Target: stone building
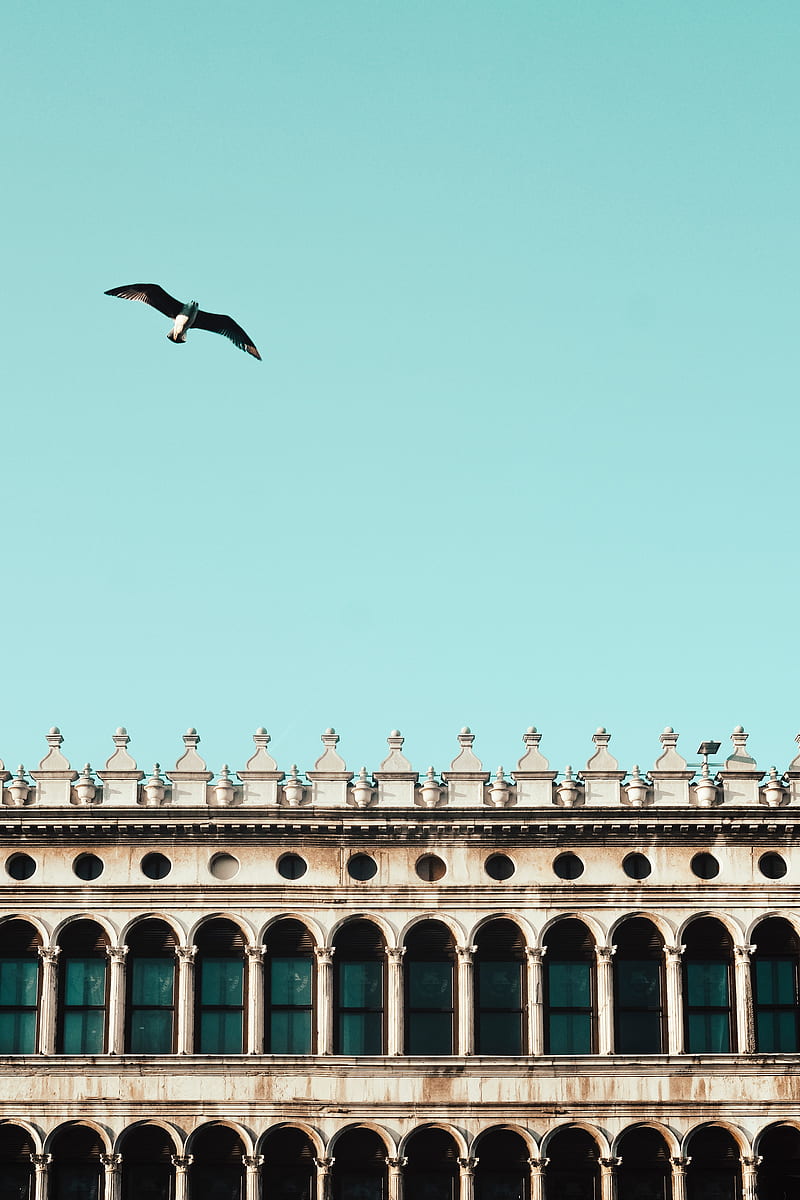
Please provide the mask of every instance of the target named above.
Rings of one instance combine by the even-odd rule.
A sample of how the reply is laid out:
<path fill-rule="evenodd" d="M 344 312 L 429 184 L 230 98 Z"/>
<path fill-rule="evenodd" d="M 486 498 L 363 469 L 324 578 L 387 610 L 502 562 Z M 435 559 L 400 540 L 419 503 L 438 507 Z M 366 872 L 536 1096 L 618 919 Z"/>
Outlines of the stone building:
<path fill-rule="evenodd" d="M 323 753 L 306 775 L 278 767 L 264 729 L 254 734 L 255 751 L 238 773 L 208 771 L 192 729 L 173 769 L 145 776 L 130 754 L 124 728 L 102 770 L 73 770 L 55 728 L 39 766 L 13 775 L 1 764 L 0 1045 L 0 1200 L 450 1200 L 782 1200 L 800 1195 L 799 859 L 793 843 L 800 803 L 800 754 L 784 772 L 759 770 L 738 727 L 724 762 L 688 765 L 668 728 L 650 771 L 620 769 L 601 728 L 584 768 L 557 774 L 540 751 L 540 734 L 531 727 L 511 776 L 485 771 L 467 728 L 446 771 L 416 772 L 396 732 L 375 771 L 348 771 L 333 729 L 322 735 Z"/>

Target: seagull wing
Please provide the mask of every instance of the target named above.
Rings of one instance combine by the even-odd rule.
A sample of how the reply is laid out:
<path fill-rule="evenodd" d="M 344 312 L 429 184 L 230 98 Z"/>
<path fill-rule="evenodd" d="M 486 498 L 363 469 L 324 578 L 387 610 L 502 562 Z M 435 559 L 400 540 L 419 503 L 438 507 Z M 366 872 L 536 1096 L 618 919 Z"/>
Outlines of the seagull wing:
<path fill-rule="evenodd" d="M 174 320 L 179 314 L 183 306 L 180 302 L 166 292 L 163 288 L 156 284 L 131 284 L 107 290 L 104 294 L 121 298 L 140 301 L 152 306 L 169 318 Z"/>
<path fill-rule="evenodd" d="M 211 313 L 199 310 L 194 321 L 194 328 L 214 332 L 222 335 L 229 339 L 240 349 L 249 353 L 257 359 L 261 360 L 260 354 L 248 335 L 230 316 Z"/>

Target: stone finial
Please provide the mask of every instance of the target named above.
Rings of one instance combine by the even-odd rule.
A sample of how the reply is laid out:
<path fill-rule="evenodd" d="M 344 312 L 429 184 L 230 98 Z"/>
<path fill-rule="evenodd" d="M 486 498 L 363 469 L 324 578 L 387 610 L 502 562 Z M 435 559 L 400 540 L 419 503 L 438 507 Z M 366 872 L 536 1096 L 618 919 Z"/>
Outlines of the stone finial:
<path fill-rule="evenodd" d="M 82 805 L 89 805 L 93 803 L 97 793 L 97 789 L 91 771 L 90 763 L 86 763 L 74 789 L 78 803 Z"/>
<path fill-rule="evenodd" d="M 323 753 L 316 761 L 313 768 L 314 772 L 333 773 L 341 773 L 347 771 L 346 763 L 338 753 L 336 747 L 340 739 L 335 730 L 331 726 L 321 736 L 321 740 L 325 748 Z"/>
<path fill-rule="evenodd" d="M 393 730 L 387 738 L 387 743 L 389 747 L 389 753 L 380 764 L 378 768 L 378 773 L 407 774 L 416 774 L 411 763 L 402 752 L 402 748 L 405 739 L 398 730 Z"/>
<path fill-rule="evenodd" d="M 256 752 L 248 759 L 244 769 L 245 772 L 266 772 L 273 773 L 278 770 L 277 762 L 269 753 L 267 748 L 272 738 L 264 727 L 259 727 L 253 735 L 253 741 L 256 747 Z"/>
<path fill-rule="evenodd" d="M 130 742 L 130 738 L 125 727 L 118 727 L 114 735 L 112 735 L 116 751 L 106 760 L 105 771 L 120 772 L 134 772 L 138 769 L 135 761 L 127 751 L 127 747 Z"/>
<path fill-rule="evenodd" d="M 700 807 L 712 807 L 717 803 L 719 792 L 718 784 L 711 776 L 707 760 L 702 763 L 700 775 L 694 786 L 696 803 Z"/>
<path fill-rule="evenodd" d="M 786 792 L 786 786 L 783 780 L 778 773 L 777 767 L 773 765 L 769 770 L 769 776 L 762 789 L 762 795 L 765 803 L 771 807 L 778 807 L 783 804 Z"/>
<path fill-rule="evenodd" d="M 591 772 L 602 775 L 619 772 L 619 762 L 608 752 L 608 745 L 612 737 L 602 725 L 593 735 L 592 739 L 596 747 L 594 754 L 589 758 L 582 773 Z"/>
<path fill-rule="evenodd" d="M 564 807 L 574 807 L 579 801 L 582 786 L 579 780 L 573 777 L 572 766 L 568 764 L 565 769 L 563 780 L 558 784 L 556 789 L 560 805 Z"/>
<path fill-rule="evenodd" d="M 373 795 L 376 790 L 368 776 L 367 770 L 366 766 L 363 766 L 353 784 L 353 800 L 356 807 L 361 809 L 366 808 L 370 805 Z"/>
<path fill-rule="evenodd" d="M 747 752 L 746 744 L 749 736 L 741 725 L 733 730 L 730 739 L 734 748 L 733 753 L 726 759 L 723 770 L 726 772 L 735 771 L 751 772 L 757 768 L 756 761 Z"/>
<path fill-rule="evenodd" d="M 457 773 L 483 773 L 483 765 L 480 759 L 474 754 L 472 747 L 475 737 L 468 726 L 464 726 L 458 736 L 458 741 L 461 748 L 459 754 L 451 761 L 450 771 Z"/>
<path fill-rule="evenodd" d="M 638 764 L 634 764 L 630 778 L 624 786 L 629 804 L 634 807 L 640 807 L 645 804 L 647 797 L 649 787 L 647 779 L 641 776 L 640 769 Z"/>
<path fill-rule="evenodd" d="M 146 805 L 151 807 L 160 806 L 164 800 L 166 789 L 166 785 L 160 771 L 160 764 L 156 762 L 153 768 L 153 772 L 151 776 L 143 785 L 143 791 Z"/>
<path fill-rule="evenodd" d="M 302 802 L 306 786 L 304 782 L 298 774 L 298 768 L 296 764 L 292 764 L 290 771 L 283 784 L 284 803 L 289 807 L 298 807 Z"/>
<path fill-rule="evenodd" d="M 441 784 L 437 781 L 434 767 L 430 766 L 420 785 L 420 794 L 423 807 L 430 809 L 437 808 L 443 788 Z"/>
<path fill-rule="evenodd" d="M 659 737 L 664 750 L 654 764 L 653 770 L 657 772 L 674 772 L 685 773 L 688 769 L 687 761 L 678 753 L 676 747 L 679 736 L 671 726 L 667 726 Z"/>
<path fill-rule="evenodd" d="M 542 772 L 549 771 L 549 761 L 539 752 L 539 746 L 542 736 L 534 726 L 530 726 L 523 735 L 523 742 L 526 748 L 525 752 L 517 763 L 516 772 Z"/>
<path fill-rule="evenodd" d="M 197 751 L 197 746 L 200 740 L 195 728 L 190 727 L 183 736 L 185 752 L 177 761 L 170 775 L 175 774 L 195 775 L 199 778 L 210 780 L 213 776 L 213 772 L 208 771 L 207 765 Z"/>
<path fill-rule="evenodd" d="M 511 785 L 505 778 L 503 767 L 499 766 L 495 776 L 489 786 L 488 790 L 491 798 L 491 802 L 494 807 L 501 808 L 506 807 L 511 798 Z"/>
<path fill-rule="evenodd" d="M 217 783 L 213 787 L 217 806 L 222 807 L 228 807 L 233 803 L 235 795 L 235 786 L 231 778 L 228 764 L 223 764 Z"/>
<path fill-rule="evenodd" d="M 24 767 L 20 764 L 14 777 L 9 784 L 7 789 L 10 794 L 12 807 L 24 807 L 27 801 L 31 788 L 31 786 L 25 776 Z"/>
<path fill-rule="evenodd" d="M 58 727 L 53 726 L 45 737 L 49 748 L 48 752 L 40 762 L 38 770 L 44 772 L 70 772 L 70 778 L 77 779 L 77 773 L 72 771 L 70 764 L 60 749 L 64 739 Z"/>

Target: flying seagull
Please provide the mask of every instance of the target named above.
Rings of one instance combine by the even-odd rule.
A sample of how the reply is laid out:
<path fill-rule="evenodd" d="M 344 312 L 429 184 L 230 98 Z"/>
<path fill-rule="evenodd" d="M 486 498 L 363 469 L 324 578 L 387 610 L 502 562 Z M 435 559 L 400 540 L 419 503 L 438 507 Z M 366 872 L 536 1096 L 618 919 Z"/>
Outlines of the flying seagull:
<path fill-rule="evenodd" d="M 107 290 L 104 294 L 121 298 L 143 302 L 155 308 L 173 321 L 173 327 L 167 335 L 168 339 L 177 344 L 186 342 L 188 330 L 193 327 L 221 334 L 230 340 L 239 348 L 261 360 L 260 354 L 245 331 L 230 316 L 206 312 L 200 309 L 196 300 L 184 304 L 170 295 L 158 284 L 131 284 Z"/>

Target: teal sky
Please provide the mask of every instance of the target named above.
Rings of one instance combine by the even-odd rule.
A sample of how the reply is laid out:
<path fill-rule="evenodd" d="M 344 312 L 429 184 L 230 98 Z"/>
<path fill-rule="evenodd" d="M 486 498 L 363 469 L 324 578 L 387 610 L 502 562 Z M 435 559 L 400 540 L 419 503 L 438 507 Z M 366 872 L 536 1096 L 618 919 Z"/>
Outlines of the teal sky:
<path fill-rule="evenodd" d="M 311 767 L 323 728 L 335 725 L 348 766 L 378 765 L 389 730 L 400 727 L 415 766 L 446 768 L 465 722 L 488 768 L 513 767 L 532 722 L 554 767 L 585 762 L 597 724 L 608 726 L 621 764 L 652 764 L 665 723 L 680 730 L 684 754 L 744 723 L 760 765 L 788 764 L 800 724 L 797 615 L 800 8 L 795 1 L 679 0 L 271 0 L 194 3 L 16 0 L 6 10 L 1 54 L 3 261 L 2 657 L 4 692 L 0 754 L 11 766 L 41 758 L 47 726 L 60 724 L 72 763 L 104 761 L 115 725 L 126 724 L 140 765 L 175 762 L 186 725 L 197 725 L 210 766 L 244 764 L 256 725 L 267 725 L 280 763 Z M 262 350 L 263 364 L 203 332 L 176 348 L 156 311 L 103 296 L 107 287 L 148 281 L 238 319 Z"/>

